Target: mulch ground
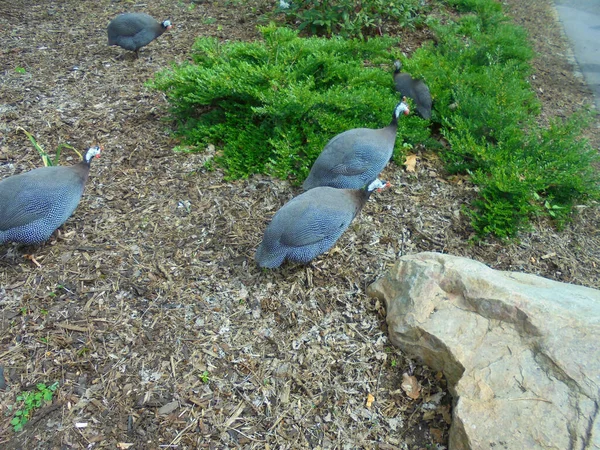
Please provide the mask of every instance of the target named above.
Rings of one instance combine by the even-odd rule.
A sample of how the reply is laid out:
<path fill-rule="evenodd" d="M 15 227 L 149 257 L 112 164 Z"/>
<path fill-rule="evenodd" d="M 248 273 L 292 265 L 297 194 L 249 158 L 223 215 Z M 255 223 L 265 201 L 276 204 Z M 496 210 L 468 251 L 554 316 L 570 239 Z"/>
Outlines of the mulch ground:
<path fill-rule="evenodd" d="M 93 2 L 16 0 L 0 7 L 0 178 L 37 167 L 41 162 L 20 128 L 28 129 L 48 151 L 66 142 L 81 150 L 99 142 L 106 150 L 94 161 L 84 197 L 73 217 L 45 245 L 32 248 L 6 245 L 0 249 L 0 362 L 9 389 L 1 392 L 0 446 L 7 449 L 94 448 L 341 448 L 418 449 L 447 444 L 451 399 L 441 376 L 405 357 L 386 338 L 384 306 L 366 296 L 364 290 L 402 255 L 435 250 L 476 259 L 496 269 L 522 271 L 569 283 L 600 287 L 599 205 L 582 206 L 567 229 L 557 232 L 544 220 L 513 244 L 490 240 L 471 244 L 472 229 L 461 210 L 476 194 L 475 187 L 460 177 L 448 177 L 434 152 L 420 148 L 416 174 L 390 163 L 383 175 L 394 187 L 372 197 L 359 217 L 331 251 L 308 266 L 287 265 L 277 271 L 260 271 L 252 258 L 270 216 L 299 191 L 287 182 L 260 176 L 226 183 L 220 171 L 206 172 L 201 166 L 209 154 L 175 155 L 163 94 L 145 89 L 144 82 L 173 61 L 186 61 L 195 37 L 213 35 L 224 41 L 259 38 L 255 26 L 275 2 L 197 2 L 148 0 L 142 7 L 129 2 L 102 0 Z M 546 0 L 529 1 L 524 15 L 518 0 L 509 0 L 507 7 L 531 33 L 538 56 L 531 82 L 544 105 L 541 120 L 566 115 L 591 102 L 589 92 L 574 72 L 565 41 Z M 105 28 L 111 18 L 124 11 L 143 10 L 162 20 L 170 17 L 175 28 L 142 50 L 139 60 L 121 49 L 107 46 Z M 52 404 L 37 411 L 23 433 L 14 434 L 9 424 L 17 393 L 56 381 L 61 384 Z M 406 31 L 401 46 L 409 54 L 427 34 Z M 422 391 L 413 400 L 402 387 L 403 378 L 419 382 Z M 596 146 L 600 142 L 597 124 L 587 133 Z M 64 149 L 62 163 L 74 163 L 77 156 Z M 33 252 L 41 267 L 22 257 Z"/>

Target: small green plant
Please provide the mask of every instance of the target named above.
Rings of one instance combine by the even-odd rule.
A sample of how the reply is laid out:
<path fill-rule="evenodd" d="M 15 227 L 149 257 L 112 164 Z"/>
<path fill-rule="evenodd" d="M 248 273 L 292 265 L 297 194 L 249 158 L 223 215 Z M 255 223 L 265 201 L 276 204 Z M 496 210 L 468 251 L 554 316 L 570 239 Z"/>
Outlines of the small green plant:
<path fill-rule="evenodd" d="M 21 67 L 17 67 L 14 69 L 16 73 L 22 74 L 26 74 L 27 72 L 25 68 Z"/>
<path fill-rule="evenodd" d="M 14 417 L 10 422 L 15 432 L 21 431 L 32 415 L 35 409 L 40 408 L 45 402 L 51 402 L 55 392 L 60 384 L 56 382 L 48 386 L 43 383 L 37 383 L 35 391 L 25 391 L 18 395 L 16 399 L 18 402 L 22 402 L 22 406 L 14 413 Z"/>
<path fill-rule="evenodd" d="M 285 16 L 288 23 L 308 32 L 314 35 L 339 35 L 346 38 L 363 38 L 367 36 L 382 35 L 386 25 L 414 26 L 421 23 L 424 11 L 421 0 L 363 0 L 359 2 L 355 0 L 295 0 L 290 2 L 290 8 L 280 10 Z"/>
<path fill-rule="evenodd" d="M 205 370 L 200 376 L 200 380 L 205 384 L 209 382 L 209 372 Z"/>
<path fill-rule="evenodd" d="M 391 362 L 391 367 L 393 368 L 397 367 L 398 362 L 397 361 L 396 359 L 392 359 Z"/>
<path fill-rule="evenodd" d="M 534 197 L 536 201 L 541 202 L 548 213 L 551 217 L 555 218 L 559 217 L 560 210 L 566 209 L 564 208 L 566 207 L 561 207 L 555 204 L 551 204 L 550 200 L 545 200 L 536 192 L 534 192 Z"/>
<path fill-rule="evenodd" d="M 51 159 L 49 155 L 37 141 L 31 133 L 20 127 L 20 129 L 28 138 L 40 156 L 45 167 L 58 165 L 59 160 L 62 147 L 63 148 L 67 148 L 72 150 L 76 152 L 81 159 L 82 156 L 80 152 L 79 152 L 73 147 L 68 144 L 62 143 L 58 146 L 55 155 L 54 159 Z"/>

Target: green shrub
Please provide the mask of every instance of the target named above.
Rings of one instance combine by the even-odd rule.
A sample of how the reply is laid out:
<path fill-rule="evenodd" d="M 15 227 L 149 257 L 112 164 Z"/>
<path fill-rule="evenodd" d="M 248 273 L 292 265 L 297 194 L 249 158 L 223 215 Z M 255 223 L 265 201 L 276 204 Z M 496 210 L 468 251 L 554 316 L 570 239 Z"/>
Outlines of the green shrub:
<path fill-rule="evenodd" d="M 414 26 L 422 23 L 423 7 L 420 0 L 293 0 L 288 9 L 283 10 L 287 22 L 314 35 L 338 35 L 348 38 L 364 37 L 383 34 L 384 24 L 398 24 L 403 27 L 408 26 Z"/>
<path fill-rule="evenodd" d="M 211 142 L 221 149 L 214 161 L 225 168 L 227 178 L 245 177 L 254 173 L 263 173 L 300 182 L 305 178 L 312 164 L 330 138 L 341 132 L 354 127 L 382 127 L 390 123 L 393 109 L 399 98 L 393 87 L 391 47 L 397 42 L 389 38 L 377 38 L 370 41 L 297 37 L 297 32 L 272 25 L 261 29 L 265 42 L 240 42 L 223 45 L 213 38 L 199 38 L 193 48 L 194 64 L 181 64 L 158 74 L 149 85 L 166 92 L 182 143 L 181 150 L 195 151 L 203 149 Z M 400 119 L 399 135 L 410 141 L 426 139 L 429 135 L 426 122 L 414 117 Z"/>
<path fill-rule="evenodd" d="M 478 236 L 493 234 L 502 238 L 513 237 L 521 230 L 526 229 L 534 216 L 549 216 L 560 226 L 569 218 L 574 204 L 599 195 L 599 176 L 591 164 L 599 159 L 589 144 L 579 138 L 589 116 L 582 112 L 565 121 L 556 121 L 546 130 L 535 124 L 541 108 L 527 80 L 531 70 L 530 61 L 533 55 L 522 29 L 506 21 L 497 4 L 491 0 L 457 0 L 450 2 L 467 11 L 477 10 L 478 14 L 465 14 L 456 21 L 441 25 L 433 20 L 428 23 L 438 36 L 438 45 L 424 45 L 405 64 L 407 72 L 418 73 L 426 79 L 436 100 L 435 108 L 442 125 L 441 132 L 450 145 L 450 149 L 440 153 L 450 173 L 470 173 L 474 184 L 479 186 L 480 196 L 466 211 Z"/>

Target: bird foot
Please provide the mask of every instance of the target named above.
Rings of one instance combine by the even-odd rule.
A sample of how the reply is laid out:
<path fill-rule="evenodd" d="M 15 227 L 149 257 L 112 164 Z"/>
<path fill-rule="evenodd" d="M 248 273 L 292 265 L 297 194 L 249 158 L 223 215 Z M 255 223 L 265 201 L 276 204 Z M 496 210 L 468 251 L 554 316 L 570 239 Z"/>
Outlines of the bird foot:
<path fill-rule="evenodd" d="M 39 268 L 41 268 L 42 267 L 40 263 L 38 262 L 33 254 L 24 254 L 23 257 L 31 261 Z"/>

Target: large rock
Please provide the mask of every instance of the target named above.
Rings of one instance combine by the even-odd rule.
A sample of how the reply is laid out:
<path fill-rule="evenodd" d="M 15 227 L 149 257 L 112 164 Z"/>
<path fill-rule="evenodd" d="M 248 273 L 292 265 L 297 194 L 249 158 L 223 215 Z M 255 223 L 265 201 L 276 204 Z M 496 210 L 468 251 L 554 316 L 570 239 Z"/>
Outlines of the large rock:
<path fill-rule="evenodd" d="M 450 432 L 450 450 L 475 449 L 513 450 L 554 449 L 600 449 L 599 399 L 600 393 L 600 291 L 579 286 L 566 284 L 527 274 L 497 271 L 469 259 L 434 253 L 422 253 L 401 258 L 390 272 L 369 287 L 369 294 L 386 301 L 390 338 L 393 343 L 428 366 L 444 373 L 454 398 L 453 421 Z"/>

